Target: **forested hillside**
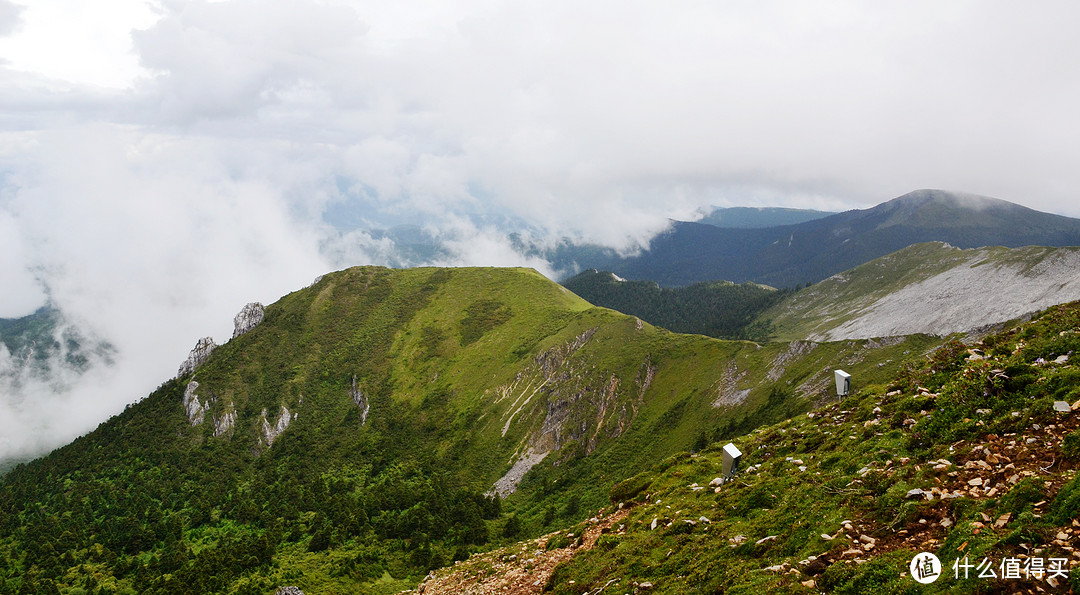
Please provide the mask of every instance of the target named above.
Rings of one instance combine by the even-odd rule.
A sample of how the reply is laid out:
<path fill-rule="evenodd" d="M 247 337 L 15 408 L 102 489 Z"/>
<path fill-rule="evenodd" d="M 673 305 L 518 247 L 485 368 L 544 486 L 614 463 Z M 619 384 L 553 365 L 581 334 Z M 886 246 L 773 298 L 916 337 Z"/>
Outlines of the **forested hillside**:
<path fill-rule="evenodd" d="M 767 339 L 771 330 L 767 320 L 757 320 L 758 315 L 781 300 L 791 292 L 750 283 L 738 284 L 721 281 L 695 284 L 677 288 L 663 288 L 651 281 L 628 281 L 608 272 L 590 269 L 562 282 L 564 286 L 593 304 L 637 316 L 650 323 L 675 332 L 701 334 L 717 338 L 759 340 Z"/>

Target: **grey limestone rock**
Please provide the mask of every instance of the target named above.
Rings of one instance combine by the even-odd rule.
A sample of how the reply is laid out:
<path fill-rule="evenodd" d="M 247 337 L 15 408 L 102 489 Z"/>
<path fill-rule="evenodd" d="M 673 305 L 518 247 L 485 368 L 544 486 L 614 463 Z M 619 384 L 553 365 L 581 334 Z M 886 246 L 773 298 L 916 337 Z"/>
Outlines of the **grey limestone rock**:
<path fill-rule="evenodd" d="M 195 426 L 203 422 L 209 404 L 201 401 L 195 391 L 199 388 L 199 383 L 193 380 L 189 383 L 185 389 L 182 403 L 191 425 Z"/>
<path fill-rule="evenodd" d="M 215 428 L 213 434 L 216 437 L 223 435 L 234 426 L 236 418 L 236 412 L 233 410 L 225 412 L 220 418 L 214 417 L 214 424 Z"/>
<path fill-rule="evenodd" d="M 181 377 L 187 374 L 191 373 L 209 357 L 211 353 L 217 346 L 212 337 L 203 337 L 197 341 L 196 345 L 190 352 L 186 360 L 183 362 L 178 371 L 177 377 Z"/>
<path fill-rule="evenodd" d="M 361 410 L 361 426 L 365 423 L 370 409 L 370 405 L 365 395 L 357 386 L 357 380 L 355 374 L 352 379 L 352 385 L 350 391 L 350 396 L 354 402 Z"/>
<path fill-rule="evenodd" d="M 258 302 L 253 302 L 245 305 L 241 311 L 234 317 L 234 326 L 233 339 L 246 333 L 259 324 L 264 318 L 265 313 L 263 305 Z"/>
<path fill-rule="evenodd" d="M 278 436 L 280 436 L 290 424 L 297 417 L 297 413 L 291 413 L 286 406 L 282 405 L 278 418 L 275 424 L 271 425 L 267 417 L 267 412 L 264 408 L 261 415 L 262 419 L 262 435 L 263 441 L 266 446 L 271 446 Z"/>
<path fill-rule="evenodd" d="M 274 595 L 305 595 L 298 587 L 292 586 L 286 586 L 278 588 Z"/>

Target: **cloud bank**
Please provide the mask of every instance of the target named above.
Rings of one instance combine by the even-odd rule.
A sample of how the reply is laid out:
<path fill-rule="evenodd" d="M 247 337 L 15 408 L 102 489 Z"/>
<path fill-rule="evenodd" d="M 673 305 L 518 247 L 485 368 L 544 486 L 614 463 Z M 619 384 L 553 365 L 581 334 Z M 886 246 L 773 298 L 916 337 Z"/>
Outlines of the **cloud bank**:
<path fill-rule="evenodd" d="M 693 1 L 669 7 L 647 2 L 352 2 L 325 0 L 124 1 L 91 15 L 64 0 L 42 0 L 26 6 L 0 0 L 0 208 L 0 317 L 26 315 L 48 298 L 85 329 L 109 340 L 118 348 L 115 366 L 64 391 L 0 396 L 11 431 L 45 415 L 52 427 L 10 438 L 0 457 L 60 444 L 142 396 L 171 374 L 199 336 L 229 337 L 231 316 L 247 301 L 270 302 L 330 269 L 359 264 L 528 265 L 554 275 L 547 263 L 517 255 L 506 235 L 513 230 L 549 246 L 563 236 L 628 251 L 644 245 L 673 218 L 691 218 L 707 205 L 774 205 L 839 210 L 866 207 L 923 186 L 964 190 L 1077 217 L 1080 76 L 1074 67 L 1080 44 L 1072 29 L 1080 10 L 1074 3 L 950 3 L 764 2 L 747 5 Z M 383 230 L 404 223 L 443 245 L 437 254 L 409 255 Z"/>

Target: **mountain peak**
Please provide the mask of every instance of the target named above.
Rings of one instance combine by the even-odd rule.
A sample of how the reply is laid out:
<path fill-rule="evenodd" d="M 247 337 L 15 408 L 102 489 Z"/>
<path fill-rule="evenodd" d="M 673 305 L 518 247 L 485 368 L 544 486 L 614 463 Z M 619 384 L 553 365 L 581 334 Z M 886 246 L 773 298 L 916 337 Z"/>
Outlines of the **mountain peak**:
<path fill-rule="evenodd" d="M 886 227 L 896 225 L 910 226 L 926 229 L 939 229 L 974 228 L 998 231 L 1008 229 L 1019 222 L 1037 228 L 1042 226 L 1057 227 L 1068 219 L 1046 213 L 1042 213 L 1008 201 L 979 195 L 935 189 L 921 189 L 903 195 L 861 212 L 870 217 L 879 217 L 879 227 Z"/>
<path fill-rule="evenodd" d="M 898 206 L 921 206 L 929 204 L 940 204 L 969 209 L 981 210 L 989 207 L 1006 208 L 1026 208 L 1014 203 L 999 199 L 975 194 L 937 189 L 920 189 L 908 193 L 881 204 L 879 207 Z"/>

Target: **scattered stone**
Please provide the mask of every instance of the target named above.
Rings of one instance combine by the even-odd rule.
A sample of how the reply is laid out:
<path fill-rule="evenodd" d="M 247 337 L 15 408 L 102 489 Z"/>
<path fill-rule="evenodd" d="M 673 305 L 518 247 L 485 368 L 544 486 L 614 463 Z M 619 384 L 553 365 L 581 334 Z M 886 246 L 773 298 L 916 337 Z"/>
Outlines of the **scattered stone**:
<path fill-rule="evenodd" d="M 1004 527 L 1009 521 L 1012 515 L 1011 513 L 1007 513 L 998 517 L 995 523 L 995 527 Z"/>
<path fill-rule="evenodd" d="M 655 530 L 657 526 L 659 521 L 658 517 L 654 517 L 652 521 L 650 526 L 650 530 Z"/>
<path fill-rule="evenodd" d="M 908 491 L 905 496 L 905 499 L 922 499 L 928 496 L 927 492 L 919 488 L 915 488 Z"/>
<path fill-rule="evenodd" d="M 716 487 L 722 485 L 723 481 L 724 480 L 720 477 L 715 477 L 709 484 L 709 486 Z"/>
<path fill-rule="evenodd" d="M 278 588 L 274 595 L 305 595 L 298 587 L 294 586 L 286 586 Z"/>
<path fill-rule="evenodd" d="M 1055 411 L 1064 413 L 1069 412 L 1073 409 L 1066 401 L 1054 401 L 1053 407 Z"/>
<path fill-rule="evenodd" d="M 953 525 L 953 523 L 950 519 L 946 517 L 939 522 L 940 526 L 947 529 Z"/>
<path fill-rule="evenodd" d="M 755 542 L 755 545 L 761 545 L 766 542 L 776 540 L 778 536 L 776 535 L 772 535 L 763 538 Z"/>
<path fill-rule="evenodd" d="M 827 533 L 823 533 L 819 536 L 824 540 L 829 541 L 833 540 L 836 536 L 831 536 Z"/>
<path fill-rule="evenodd" d="M 802 585 L 809 588 L 814 588 L 816 587 L 816 583 L 814 579 L 809 579 L 809 580 L 801 582 L 801 586 Z"/>
<path fill-rule="evenodd" d="M 969 481 L 968 480 L 968 485 L 973 486 L 982 486 L 984 482 L 982 478 L 975 478 Z"/>
<path fill-rule="evenodd" d="M 864 534 L 859 536 L 858 540 L 862 543 L 872 545 L 876 543 L 876 539 Z"/>

